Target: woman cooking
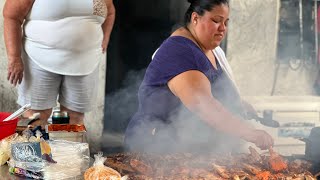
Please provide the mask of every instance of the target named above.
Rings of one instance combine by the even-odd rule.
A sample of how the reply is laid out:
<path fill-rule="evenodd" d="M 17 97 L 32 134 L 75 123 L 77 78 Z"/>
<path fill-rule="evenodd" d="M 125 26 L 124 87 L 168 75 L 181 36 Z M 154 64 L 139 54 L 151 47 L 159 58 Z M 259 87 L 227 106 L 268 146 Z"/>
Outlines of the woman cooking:
<path fill-rule="evenodd" d="M 241 139 L 253 143 L 261 149 L 266 149 L 273 145 L 273 138 L 265 131 L 255 129 L 246 124 L 243 120 L 247 111 L 248 104 L 241 100 L 233 79 L 231 71 L 223 51 L 219 46 L 226 34 L 229 17 L 229 9 L 228 0 L 188 0 L 190 6 L 185 14 L 185 25 L 172 33 L 170 37 L 166 39 L 155 53 L 148 67 L 143 81 L 138 92 L 139 102 L 139 109 L 132 118 L 126 130 L 125 144 L 129 151 L 156 152 L 160 153 L 181 152 L 226 152 L 240 149 Z"/>

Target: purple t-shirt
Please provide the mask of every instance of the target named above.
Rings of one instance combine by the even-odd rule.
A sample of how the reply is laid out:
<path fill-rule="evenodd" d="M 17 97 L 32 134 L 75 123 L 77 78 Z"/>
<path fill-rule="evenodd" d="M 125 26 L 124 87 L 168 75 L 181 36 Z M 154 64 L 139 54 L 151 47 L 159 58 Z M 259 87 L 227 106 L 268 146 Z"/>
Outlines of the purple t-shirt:
<path fill-rule="evenodd" d="M 207 57 L 193 41 L 181 36 L 173 36 L 166 39 L 155 54 L 146 71 L 145 76 L 138 93 L 140 109 L 138 113 L 152 115 L 154 115 L 166 121 L 173 111 L 181 106 L 181 102 L 170 90 L 167 84 L 172 78 L 184 72 L 191 70 L 196 70 L 201 71 L 208 79 L 212 84 L 216 78 L 223 73 L 223 71 L 217 62 L 217 69 L 215 69 Z"/>
<path fill-rule="evenodd" d="M 191 70 L 196 70 L 200 71 L 206 75 L 210 82 L 214 82 L 214 77 L 219 75 L 223 72 L 219 66 L 217 71 L 214 69 L 212 64 L 206 56 L 194 42 L 184 37 L 180 36 L 172 36 L 165 41 L 160 47 L 156 53 L 152 61 L 147 69 L 145 77 L 145 84 L 149 86 L 156 86 L 167 85 L 168 81 L 177 75 L 186 71 Z"/>

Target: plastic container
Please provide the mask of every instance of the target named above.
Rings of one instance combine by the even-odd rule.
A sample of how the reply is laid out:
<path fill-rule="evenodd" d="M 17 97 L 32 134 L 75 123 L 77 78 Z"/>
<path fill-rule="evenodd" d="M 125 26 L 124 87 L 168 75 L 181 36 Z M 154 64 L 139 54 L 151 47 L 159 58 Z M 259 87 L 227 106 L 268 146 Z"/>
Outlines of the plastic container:
<path fill-rule="evenodd" d="M 47 126 L 49 137 L 50 140 L 63 140 L 77 142 L 86 142 L 86 129 L 84 125 L 76 124 L 51 124 Z"/>
<path fill-rule="evenodd" d="M 59 131 L 49 131 L 49 139 L 52 140 L 63 140 L 75 142 L 79 142 L 83 143 L 86 142 L 86 132 L 75 132 Z"/>
<path fill-rule="evenodd" d="M 6 122 L 2 121 L 13 113 L 5 112 L 0 112 L 0 140 L 13 134 L 16 132 L 17 122 L 18 124 L 18 118 L 8 121 L 4 121 Z"/>

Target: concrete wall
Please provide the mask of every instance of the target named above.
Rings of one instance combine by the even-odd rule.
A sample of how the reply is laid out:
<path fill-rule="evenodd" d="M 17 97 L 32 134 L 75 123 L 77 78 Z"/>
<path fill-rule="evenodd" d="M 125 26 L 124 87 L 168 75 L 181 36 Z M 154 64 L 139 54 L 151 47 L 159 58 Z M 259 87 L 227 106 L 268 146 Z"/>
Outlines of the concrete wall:
<path fill-rule="evenodd" d="M 99 86 L 98 95 L 96 106 L 96 108 L 85 116 L 85 123 L 88 133 L 88 140 L 90 144 L 90 148 L 92 152 L 96 152 L 100 150 L 100 145 L 102 134 L 103 128 L 104 108 L 105 86 L 106 63 L 105 61 L 100 64 Z M 0 111 L 7 111 L 11 112 L 16 110 L 18 107 L 16 103 L 17 95 L 16 89 L 9 84 L 6 79 L 7 67 L 7 61 L 4 42 L 3 37 L 3 22 L 2 11 L 5 0 L 0 0 L 1 15 L 0 16 L 0 34 L 1 32 L 0 41 L 0 73 L 1 71 L 0 80 Z"/>
<path fill-rule="evenodd" d="M 235 75 L 236 80 L 243 95 L 250 96 L 265 96 L 270 95 L 273 86 L 274 76 L 276 72 L 276 55 L 278 24 L 278 19 L 280 4 L 280 0 L 266 0 L 262 1 L 258 0 L 231 0 L 230 3 L 231 11 L 228 36 L 227 56 Z M 314 94 L 312 86 L 316 77 L 316 67 L 306 65 L 295 71 L 289 68 L 288 64 L 281 64 L 279 68 L 274 95 L 289 96 L 297 96 L 312 95 Z"/>

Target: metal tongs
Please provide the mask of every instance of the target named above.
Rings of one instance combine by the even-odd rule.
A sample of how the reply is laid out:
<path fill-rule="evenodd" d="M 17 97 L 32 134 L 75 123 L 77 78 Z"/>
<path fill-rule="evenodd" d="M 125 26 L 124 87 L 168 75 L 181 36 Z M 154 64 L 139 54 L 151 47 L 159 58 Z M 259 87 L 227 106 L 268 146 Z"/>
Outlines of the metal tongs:
<path fill-rule="evenodd" d="M 2 121 L 9 121 L 14 119 L 18 117 L 23 114 L 23 113 L 27 111 L 31 108 L 31 104 L 27 104 L 23 106 L 12 114 Z"/>
<path fill-rule="evenodd" d="M 267 118 L 263 117 L 260 117 L 256 115 L 257 116 L 252 117 L 257 121 L 261 123 L 261 124 L 266 126 L 276 128 L 280 127 L 280 126 L 279 122 L 272 119 Z"/>
<path fill-rule="evenodd" d="M 268 115 L 269 116 L 264 115 L 267 113 L 264 113 L 263 117 L 259 117 L 257 114 L 251 113 L 249 112 L 247 115 L 248 119 L 254 119 L 259 122 L 263 125 L 270 127 L 276 128 L 280 127 L 280 125 L 278 121 L 272 119 L 272 116 Z"/>

